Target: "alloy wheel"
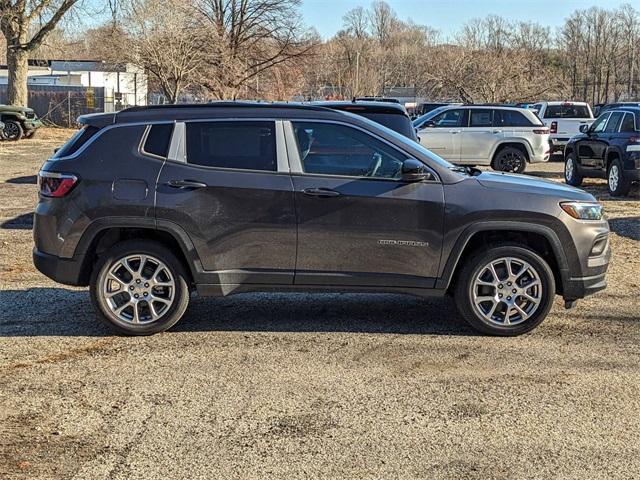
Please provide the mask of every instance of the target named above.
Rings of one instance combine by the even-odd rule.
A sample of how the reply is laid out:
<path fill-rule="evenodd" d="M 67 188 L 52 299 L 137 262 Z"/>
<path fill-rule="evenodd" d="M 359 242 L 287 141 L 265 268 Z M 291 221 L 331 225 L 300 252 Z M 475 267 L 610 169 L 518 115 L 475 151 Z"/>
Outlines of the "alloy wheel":
<path fill-rule="evenodd" d="M 573 179 L 574 169 L 573 161 L 570 159 L 566 161 L 565 168 L 565 178 L 567 181 L 571 181 Z"/>
<path fill-rule="evenodd" d="M 176 291 L 176 283 L 173 275 L 165 263 L 151 255 L 129 255 L 114 262 L 110 267 L 104 278 L 100 291 L 104 301 L 113 316 L 119 320 L 132 324 L 147 324 L 158 320 L 167 312 L 174 302 Z"/>
<path fill-rule="evenodd" d="M 522 166 L 523 159 L 520 155 L 511 152 L 507 152 L 502 155 L 501 160 L 501 170 L 507 172 L 516 172 L 520 170 Z"/>
<path fill-rule="evenodd" d="M 7 122 L 3 130 L 3 135 L 6 139 L 11 140 L 17 138 L 20 134 L 19 126 L 16 124 L 12 122 Z"/>
<path fill-rule="evenodd" d="M 542 302 L 542 283 L 539 274 L 531 264 L 519 258 L 511 257 L 503 257 L 491 261 L 482 267 L 470 286 L 470 293 L 474 309 L 478 312 L 485 321 L 500 326 L 513 326 L 526 321 L 533 316 Z"/>
<path fill-rule="evenodd" d="M 609 186 L 610 191 L 614 192 L 617 190 L 620 178 L 618 166 L 614 164 L 615 165 L 612 165 L 610 169 L 608 178 Z"/>

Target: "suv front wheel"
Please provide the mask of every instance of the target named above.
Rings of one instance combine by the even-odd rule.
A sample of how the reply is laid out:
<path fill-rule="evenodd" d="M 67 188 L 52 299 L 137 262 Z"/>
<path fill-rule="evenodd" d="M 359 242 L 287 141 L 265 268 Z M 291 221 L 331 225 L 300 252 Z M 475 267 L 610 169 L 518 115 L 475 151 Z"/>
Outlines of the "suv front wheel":
<path fill-rule="evenodd" d="M 115 245 L 100 257 L 91 277 L 90 290 L 92 301 L 99 313 L 102 320 L 121 333 L 132 335 L 149 335 L 169 329 L 182 317 L 188 305 L 190 293 L 184 268 L 180 261 L 165 247 L 152 241 L 142 240 L 129 240 Z"/>
<path fill-rule="evenodd" d="M 555 292 L 555 283 L 553 274 L 548 264 L 535 252 L 524 246 L 515 244 L 492 247 L 479 252 L 471 257 L 463 268 L 456 284 L 454 295 L 459 312 L 472 327 L 483 333 L 502 336 L 515 336 L 531 331 L 545 319 L 552 305 Z"/>

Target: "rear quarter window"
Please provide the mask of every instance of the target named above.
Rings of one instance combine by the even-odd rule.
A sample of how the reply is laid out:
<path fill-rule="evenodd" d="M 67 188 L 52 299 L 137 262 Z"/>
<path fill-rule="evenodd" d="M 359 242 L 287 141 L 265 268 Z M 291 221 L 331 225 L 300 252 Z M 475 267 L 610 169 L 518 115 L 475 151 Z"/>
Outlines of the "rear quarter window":
<path fill-rule="evenodd" d="M 168 151 L 172 133 L 173 131 L 173 124 L 153 124 L 151 127 L 147 135 L 143 148 L 144 153 L 166 158 Z"/>
<path fill-rule="evenodd" d="M 506 110 L 494 110 L 494 126 L 501 127 L 518 127 L 541 126 L 544 124 L 537 118 L 535 123 L 530 120 L 524 113 L 516 111 Z"/>
<path fill-rule="evenodd" d="M 86 125 L 79 130 L 54 154 L 53 158 L 59 158 L 72 155 L 76 152 L 92 138 L 100 129 L 97 127 L 90 125 Z"/>

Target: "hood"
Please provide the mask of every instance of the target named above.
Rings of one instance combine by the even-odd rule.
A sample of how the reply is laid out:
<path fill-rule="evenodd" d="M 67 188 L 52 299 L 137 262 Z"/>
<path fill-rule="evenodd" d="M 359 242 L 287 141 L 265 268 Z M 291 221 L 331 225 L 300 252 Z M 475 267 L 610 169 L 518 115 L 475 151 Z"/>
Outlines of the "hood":
<path fill-rule="evenodd" d="M 563 200 L 596 201 L 594 196 L 580 189 L 557 182 L 525 175 L 512 174 L 493 172 L 484 172 L 474 178 L 484 187 L 493 189 L 497 189 L 534 194 L 553 196 Z"/>
<path fill-rule="evenodd" d="M 24 107 L 7 105 L 0 105 L 0 111 L 5 112 L 11 112 L 20 113 L 33 112 L 33 109 L 28 107 Z"/>

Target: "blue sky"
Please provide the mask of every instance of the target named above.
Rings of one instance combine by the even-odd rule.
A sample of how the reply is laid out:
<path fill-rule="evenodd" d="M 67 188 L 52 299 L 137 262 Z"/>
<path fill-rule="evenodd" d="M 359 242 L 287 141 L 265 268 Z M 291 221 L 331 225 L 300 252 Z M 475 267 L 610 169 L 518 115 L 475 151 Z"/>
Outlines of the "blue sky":
<path fill-rule="evenodd" d="M 414 23 L 429 26 L 438 29 L 446 37 L 458 30 L 462 25 L 473 18 L 496 14 L 512 20 L 531 21 L 554 28 L 563 24 L 564 19 L 576 9 L 585 9 L 596 6 L 606 9 L 617 8 L 625 2 L 640 8 L 639 0 L 554 0 L 407 0 L 386 0 L 402 20 L 412 19 Z M 369 7 L 372 0 L 303 0 L 301 9 L 306 25 L 313 27 L 325 38 L 331 37 L 341 28 L 343 15 L 349 10 L 358 6 Z"/>

